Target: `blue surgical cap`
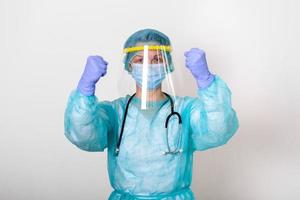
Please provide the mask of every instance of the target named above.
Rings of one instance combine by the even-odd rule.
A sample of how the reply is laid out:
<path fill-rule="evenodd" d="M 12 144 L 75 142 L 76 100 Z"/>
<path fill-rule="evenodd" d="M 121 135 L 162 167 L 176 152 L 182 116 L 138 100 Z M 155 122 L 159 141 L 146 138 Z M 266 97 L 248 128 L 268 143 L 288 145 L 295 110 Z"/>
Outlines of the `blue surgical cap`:
<path fill-rule="evenodd" d="M 133 47 L 137 45 L 137 43 L 144 43 L 153 42 L 159 45 L 164 45 L 168 46 L 172 44 L 171 43 L 169 39 L 166 35 L 159 31 L 152 29 L 144 29 L 138 31 L 134 33 L 129 37 L 125 43 L 123 48 Z M 123 61 L 125 66 L 125 70 L 129 71 L 130 73 L 129 64 L 132 58 L 136 53 L 137 52 L 132 52 L 126 54 Z M 166 53 L 171 73 L 174 69 L 173 64 L 171 56 L 169 52 L 166 52 Z"/>

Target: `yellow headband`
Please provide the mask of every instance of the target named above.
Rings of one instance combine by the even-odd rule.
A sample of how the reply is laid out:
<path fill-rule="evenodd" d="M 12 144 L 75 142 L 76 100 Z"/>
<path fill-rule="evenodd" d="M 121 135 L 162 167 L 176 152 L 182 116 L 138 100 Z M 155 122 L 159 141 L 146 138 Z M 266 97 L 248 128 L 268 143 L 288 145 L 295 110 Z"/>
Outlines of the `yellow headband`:
<path fill-rule="evenodd" d="M 171 52 L 172 51 L 171 46 L 160 45 L 156 45 L 154 46 L 148 46 L 148 50 L 160 50 L 168 52 Z M 144 50 L 144 46 L 135 46 L 133 47 L 129 47 L 124 49 L 123 51 L 124 53 L 128 53 L 138 51 Z"/>

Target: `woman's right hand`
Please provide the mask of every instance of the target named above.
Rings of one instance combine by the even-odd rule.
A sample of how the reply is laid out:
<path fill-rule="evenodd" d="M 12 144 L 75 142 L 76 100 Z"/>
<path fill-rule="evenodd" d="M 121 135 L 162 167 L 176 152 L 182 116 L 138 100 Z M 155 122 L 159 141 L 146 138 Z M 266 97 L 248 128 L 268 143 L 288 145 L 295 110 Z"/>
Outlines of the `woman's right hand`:
<path fill-rule="evenodd" d="M 101 56 L 90 56 L 87 58 L 87 62 L 83 73 L 77 87 L 77 90 L 81 93 L 87 96 L 94 95 L 95 91 L 95 86 L 98 81 L 101 77 L 105 76 L 107 72 L 107 68 L 108 62 L 104 60 Z"/>

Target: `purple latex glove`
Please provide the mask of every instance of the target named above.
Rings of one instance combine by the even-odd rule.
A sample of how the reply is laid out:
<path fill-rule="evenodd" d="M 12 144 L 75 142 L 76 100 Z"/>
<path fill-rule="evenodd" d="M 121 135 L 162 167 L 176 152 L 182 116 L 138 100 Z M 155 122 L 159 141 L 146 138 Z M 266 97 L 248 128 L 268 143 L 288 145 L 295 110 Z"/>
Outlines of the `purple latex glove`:
<path fill-rule="evenodd" d="M 191 72 L 195 78 L 197 82 L 198 87 L 201 88 L 205 88 L 209 86 L 214 80 L 214 75 L 209 72 L 206 60 L 205 52 L 201 49 L 196 48 L 192 48 L 192 49 L 186 52 L 185 51 L 186 63 L 185 61 L 186 66 Z"/>
<path fill-rule="evenodd" d="M 77 90 L 84 95 L 88 96 L 93 95 L 94 95 L 95 91 L 95 85 L 100 78 L 101 77 L 105 75 L 107 71 L 107 65 L 108 63 L 100 56 L 90 56 L 87 58 L 87 62 L 83 73 L 77 87 Z"/>

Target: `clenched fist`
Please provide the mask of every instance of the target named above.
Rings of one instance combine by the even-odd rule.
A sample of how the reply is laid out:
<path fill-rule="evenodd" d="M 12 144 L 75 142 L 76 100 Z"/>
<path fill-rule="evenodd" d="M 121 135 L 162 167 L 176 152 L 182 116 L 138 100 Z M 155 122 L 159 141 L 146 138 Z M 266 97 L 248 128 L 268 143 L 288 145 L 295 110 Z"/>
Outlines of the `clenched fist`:
<path fill-rule="evenodd" d="M 87 62 L 83 73 L 77 87 L 77 90 L 81 93 L 87 96 L 94 95 L 95 91 L 95 86 L 99 79 L 106 74 L 108 62 L 107 62 L 100 56 L 90 56 L 87 58 Z"/>
<path fill-rule="evenodd" d="M 191 72 L 195 78 L 197 82 L 197 84 L 199 88 L 203 88 L 207 87 L 212 83 L 214 79 L 214 75 L 209 72 L 206 60 L 205 52 L 201 49 L 196 48 L 192 48 L 192 49 L 186 52 L 185 51 L 186 63 L 185 61 L 186 66 Z"/>

